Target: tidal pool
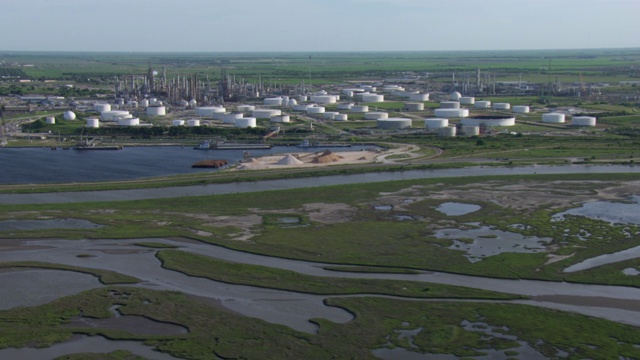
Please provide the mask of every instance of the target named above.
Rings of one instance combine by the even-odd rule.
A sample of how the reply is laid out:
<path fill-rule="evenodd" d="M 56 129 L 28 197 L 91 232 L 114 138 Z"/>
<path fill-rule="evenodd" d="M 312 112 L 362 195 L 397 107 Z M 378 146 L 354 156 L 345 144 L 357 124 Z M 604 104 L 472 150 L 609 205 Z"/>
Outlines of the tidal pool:
<path fill-rule="evenodd" d="M 530 253 L 545 252 L 546 248 L 545 243 L 551 241 L 551 238 L 541 238 L 530 236 L 524 236 L 520 234 L 494 229 L 487 226 L 470 229 L 443 229 L 439 230 L 435 233 L 435 237 L 442 239 L 449 239 L 453 240 L 453 245 L 449 249 L 465 251 L 465 255 L 472 263 L 480 261 L 485 257 L 496 255 L 502 253 Z M 459 240 L 461 239 L 470 239 L 468 240 Z"/>
<path fill-rule="evenodd" d="M 574 272 L 588 269 L 603 265 L 634 259 L 640 257 L 640 245 L 635 247 L 610 254 L 605 254 L 588 259 L 576 264 L 570 266 L 564 269 L 564 272 Z"/>
<path fill-rule="evenodd" d="M 585 203 L 581 207 L 568 210 L 557 214 L 552 217 L 552 221 L 562 221 L 566 215 L 572 215 L 581 216 L 604 221 L 614 224 L 631 224 L 640 225 L 640 196 L 635 195 L 630 197 L 633 203 L 625 203 L 601 201 Z"/>
<path fill-rule="evenodd" d="M 469 204 L 454 202 L 447 202 L 439 205 L 436 210 L 445 214 L 449 216 L 458 216 L 465 215 L 479 210 L 483 207 L 475 204 Z"/>

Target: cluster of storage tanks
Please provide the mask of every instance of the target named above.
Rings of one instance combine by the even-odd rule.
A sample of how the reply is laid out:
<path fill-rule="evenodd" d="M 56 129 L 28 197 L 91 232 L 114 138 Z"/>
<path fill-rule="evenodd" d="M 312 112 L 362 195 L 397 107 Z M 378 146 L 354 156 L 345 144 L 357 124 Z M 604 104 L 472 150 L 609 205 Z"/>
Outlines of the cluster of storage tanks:
<path fill-rule="evenodd" d="M 571 120 L 571 126 L 584 126 L 591 127 L 596 126 L 597 121 L 596 117 L 590 116 L 573 116 Z M 547 123 L 560 124 L 564 124 L 567 116 L 563 113 L 551 112 L 553 113 L 547 113 L 542 115 L 542 122 Z"/>

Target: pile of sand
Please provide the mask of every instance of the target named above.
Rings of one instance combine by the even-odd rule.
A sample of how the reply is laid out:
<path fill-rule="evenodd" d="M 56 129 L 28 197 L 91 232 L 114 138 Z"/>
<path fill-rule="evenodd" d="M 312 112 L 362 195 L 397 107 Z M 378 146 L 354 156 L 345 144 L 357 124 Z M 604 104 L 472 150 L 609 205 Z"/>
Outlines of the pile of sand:
<path fill-rule="evenodd" d="M 326 150 L 312 160 L 311 163 L 327 163 L 334 162 L 338 161 L 342 159 L 342 157 L 334 153 L 329 150 Z"/>
<path fill-rule="evenodd" d="M 293 165 L 299 165 L 303 164 L 303 162 L 299 160 L 292 155 L 288 154 L 274 164 L 276 165 L 284 165 L 288 166 Z"/>

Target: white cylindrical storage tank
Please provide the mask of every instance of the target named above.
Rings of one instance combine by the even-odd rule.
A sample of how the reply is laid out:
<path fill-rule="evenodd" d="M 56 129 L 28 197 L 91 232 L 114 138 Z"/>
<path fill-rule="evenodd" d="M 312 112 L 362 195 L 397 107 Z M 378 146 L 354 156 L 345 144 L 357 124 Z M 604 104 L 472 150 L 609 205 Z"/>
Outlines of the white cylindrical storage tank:
<path fill-rule="evenodd" d="M 199 116 L 204 117 L 210 117 L 210 118 L 214 117 L 214 114 L 223 114 L 227 111 L 224 107 L 212 106 L 209 106 L 205 107 L 200 107 L 196 108 L 196 112 Z"/>
<path fill-rule="evenodd" d="M 87 120 L 86 127 L 89 128 L 99 128 L 99 119 L 97 118 L 88 118 Z"/>
<path fill-rule="evenodd" d="M 111 109 L 111 105 L 107 103 L 98 103 L 94 104 L 94 110 L 100 113 L 101 113 L 105 111 L 110 111 Z"/>
<path fill-rule="evenodd" d="M 76 118 L 76 114 L 74 112 L 70 111 L 65 111 L 63 115 L 63 118 L 66 120 L 75 120 Z"/>
<path fill-rule="evenodd" d="M 468 117 L 469 115 L 469 110 L 467 109 L 435 109 L 434 112 L 435 117 L 444 118 L 457 118 Z"/>
<path fill-rule="evenodd" d="M 323 114 L 325 111 L 325 107 L 315 106 L 317 107 L 311 107 L 307 108 L 307 113 L 312 114 Z"/>
<path fill-rule="evenodd" d="M 137 108 L 139 104 L 138 103 L 137 101 L 129 101 L 128 103 L 127 101 L 127 106 L 134 108 Z"/>
<path fill-rule="evenodd" d="M 480 130 L 479 126 L 475 126 L 465 125 L 466 126 L 462 126 L 461 129 L 462 133 L 467 136 L 476 136 L 480 134 Z"/>
<path fill-rule="evenodd" d="M 340 110 L 350 110 L 354 105 L 354 103 L 340 103 L 337 105 L 337 109 Z"/>
<path fill-rule="evenodd" d="M 471 105 L 475 104 L 475 97 L 461 97 L 459 101 L 461 103 L 459 104 L 467 105 Z"/>
<path fill-rule="evenodd" d="M 405 103 L 405 110 L 410 111 L 423 111 L 424 109 L 424 103 Z"/>
<path fill-rule="evenodd" d="M 283 101 L 283 98 L 281 97 L 277 97 L 275 98 L 265 98 L 264 101 L 264 105 L 267 106 L 281 106 Z"/>
<path fill-rule="evenodd" d="M 429 130 L 438 129 L 444 127 L 448 127 L 449 125 L 449 120 L 445 118 L 427 118 L 429 119 L 425 119 L 425 128 Z"/>
<path fill-rule="evenodd" d="M 429 93 L 422 94 L 418 93 L 416 94 L 411 94 L 409 98 L 412 101 L 420 101 L 424 102 L 425 101 L 429 101 Z"/>
<path fill-rule="evenodd" d="M 517 105 L 519 106 L 514 106 L 512 107 L 512 111 L 515 113 L 528 113 L 530 112 L 530 108 L 529 106 L 521 105 Z"/>
<path fill-rule="evenodd" d="M 477 116 L 472 118 L 465 118 L 461 120 L 462 125 L 467 126 L 479 126 L 482 124 L 488 126 L 515 126 L 515 117 L 509 116 Z"/>
<path fill-rule="evenodd" d="M 448 126 L 446 127 L 438 128 L 437 131 L 438 132 L 438 136 L 443 137 L 452 137 L 456 136 L 456 131 L 457 133 L 456 127 L 452 126 Z"/>
<path fill-rule="evenodd" d="M 187 121 L 187 126 L 190 127 L 197 127 L 201 125 L 199 119 L 190 119 L 188 120 Z"/>
<path fill-rule="evenodd" d="M 166 114 L 166 108 L 163 106 L 148 106 L 146 110 L 146 114 L 150 116 L 165 116 Z"/>
<path fill-rule="evenodd" d="M 588 116 L 573 116 L 572 119 L 571 125 L 574 126 L 589 126 L 591 127 L 596 126 L 596 117 Z"/>
<path fill-rule="evenodd" d="M 235 120 L 243 117 L 243 114 L 241 113 L 226 113 L 222 115 L 222 120 L 224 124 L 235 124 Z"/>
<path fill-rule="evenodd" d="M 46 123 L 50 125 L 55 124 L 55 117 L 51 116 L 47 116 L 45 119 Z"/>
<path fill-rule="evenodd" d="M 172 123 L 173 126 L 183 126 L 185 123 L 185 121 L 183 120 L 173 120 Z"/>
<path fill-rule="evenodd" d="M 511 107 L 510 103 L 494 103 L 493 105 L 493 109 L 500 110 L 509 110 Z"/>
<path fill-rule="evenodd" d="M 236 109 L 237 109 L 238 112 L 250 112 L 254 110 L 255 108 L 255 106 L 251 105 L 238 105 Z"/>
<path fill-rule="evenodd" d="M 412 124 L 412 120 L 407 118 L 389 118 L 385 119 L 381 119 L 377 120 L 377 128 L 382 129 L 400 129 L 411 128 Z"/>
<path fill-rule="evenodd" d="M 145 99 L 143 99 L 140 103 L 141 106 L 146 108 L 147 107 L 148 107 L 150 103 L 149 100 Z"/>
<path fill-rule="evenodd" d="M 362 102 L 371 103 L 380 102 L 384 102 L 384 95 L 374 94 L 362 94 Z"/>
<path fill-rule="evenodd" d="M 333 111 L 329 112 L 325 112 L 323 115 L 324 120 L 325 119 L 334 120 L 336 115 L 340 113 L 336 112 L 332 112 Z"/>
<path fill-rule="evenodd" d="M 290 116 L 288 115 L 279 115 L 277 116 L 273 116 L 270 118 L 270 122 L 275 123 L 289 123 L 290 121 Z"/>
<path fill-rule="evenodd" d="M 442 101 L 444 102 L 440 102 L 440 108 L 443 109 L 459 109 L 460 107 L 460 102 L 454 101 Z"/>
<path fill-rule="evenodd" d="M 369 120 L 375 120 L 388 119 L 388 113 L 384 112 L 368 112 L 364 114 L 364 119 Z"/>
<path fill-rule="evenodd" d="M 369 111 L 369 106 L 365 105 L 355 105 L 351 107 L 350 111 L 354 113 L 365 113 Z"/>
<path fill-rule="evenodd" d="M 348 115 L 346 114 L 336 114 L 334 118 L 334 121 L 347 121 L 348 119 Z"/>
<path fill-rule="evenodd" d="M 352 91 L 344 91 L 343 89 L 343 94 L 347 97 L 352 97 L 354 96 L 354 92 Z"/>
<path fill-rule="evenodd" d="M 104 121 L 117 121 L 118 119 L 130 117 L 128 118 L 130 118 L 134 117 L 127 111 L 121 110 L 113 110 L 109 111 L 105 111 L 101 113 L 100 118 Z"/>
<path fill-rule="evenodd" d="M 565 114 L 561 113 L 547 113 L 542 115 L 542 122 L 547 123 L 564 123 L 565 121 Z"/>
<path fill-rule="evenodd" d="M 293 111 L 295 111 L 306 112 L 308 108 L 315 106 L 312 104 L 298 104 L 293 106 Z"/>
<path fill-rule="evenodd" d="M 252 128 L 257 126 L 257 121 L 255 117 L 248 117 L 244 118 L 236 119 L 236 124 L 234 125 L 238 128 Z"/>
<path fill-rule="evenodd" d="M 487 101 L 483 100 L 484 101 L 476 101 L 474 105 L 474 108 L 479 109 L 486 109 L 491 107 L 491 101 Z"/>
<path fill-rule="evenodd" d="M 276 116 L 281 115 L 281 110 L 277 109 L 254 109 L 252 112 L 252 116 L 253 118 L 262 119 L 269 119 L 273 116 Z M 237 120 L 236 123 L 237 125 Z"/>
<path fill-rule="evenodd" d="M 310 101 L 319 103 L 320 104 L 335 104 L 337 101 L 337 97 L 334 95 L 313 95 L 310 97 Z"/>
<path fill-rule="evenodd" d="M 138 126 L 139 124 L 139 118 L 125 118 L 127 119 L 122 119 L 118 120 L 118 125 L 121 126 Z"/>
<path fill-rule="evenodd" d="M 326 95 L 327 93 L 327 91 L 325 90 L 320 90 L 316 92 L 315 95 Z"/>
<path fill-rule="evenodd" d="M 300 95 L 298 98 L 298 99 L 300 102 L 304 102 L 308 101 L 308 97 L 305 95 Z"/>

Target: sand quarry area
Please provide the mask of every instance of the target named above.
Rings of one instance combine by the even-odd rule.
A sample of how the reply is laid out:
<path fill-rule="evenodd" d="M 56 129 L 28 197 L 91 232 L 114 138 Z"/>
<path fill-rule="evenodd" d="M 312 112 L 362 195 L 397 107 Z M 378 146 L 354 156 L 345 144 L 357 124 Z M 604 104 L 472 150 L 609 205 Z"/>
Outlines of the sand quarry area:
<path fill-rule="evenodd" d="M 405 146 L 400 148 L 387 150 L 372 150 L 342 151 L 336 152 L 329 149 L 324 149 L 313 152 L 296 152 L 252 158 L 242 162 L 237 168 L 239 170 L 251 170 L 272 169 L 298 167 L 314 167 L 332 165 L 336 165 L 392 162 L 385 159 L 391 154 L 408 153 L 416 150 L 416 146 Z"/>

